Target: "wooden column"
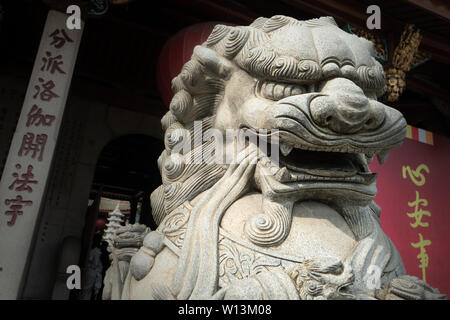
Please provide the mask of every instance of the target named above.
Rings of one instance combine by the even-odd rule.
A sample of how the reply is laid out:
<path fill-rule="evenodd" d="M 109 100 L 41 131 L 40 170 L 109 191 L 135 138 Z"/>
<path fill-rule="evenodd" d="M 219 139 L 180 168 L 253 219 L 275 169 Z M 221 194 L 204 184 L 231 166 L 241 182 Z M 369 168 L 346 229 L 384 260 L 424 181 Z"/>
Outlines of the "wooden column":
<path fill-rule="evenodd" d="M 137 200 L 136 196 L 133 196 L 130 200 L 130 213 L 129 222 L 130 224 L 134 224 L 136 222 L 137 206 Z"/>
<path fill-rule="evenodd" d="M 86 272 L 89 260 L 89 256 L 95 232 L 95 222 L 98 216 L 103 189 L 103 184 L 99 189 L 98 193 L 95 199 L 93 204 L 88 208 L 85 221 L 85 226 L 83 231 L 82 242 L 82 246 L 80 255 L 81 279 L 81 285 L 83 286 L 85 279 Z"/>

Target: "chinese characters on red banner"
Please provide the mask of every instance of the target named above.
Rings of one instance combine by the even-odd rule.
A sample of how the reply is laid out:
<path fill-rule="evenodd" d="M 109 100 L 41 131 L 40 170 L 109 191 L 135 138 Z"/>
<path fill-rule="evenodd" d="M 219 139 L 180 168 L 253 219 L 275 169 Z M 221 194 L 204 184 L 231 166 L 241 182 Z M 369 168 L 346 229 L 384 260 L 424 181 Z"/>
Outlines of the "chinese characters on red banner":
<path fill-rule="evenodd" d="M 428 199 L 422 198 L 418 190 L 415 190 L 415 200 L 408 202 L 408 206 L 414 211 L 406 213 L 408 217 L 412 219 L 409 225 L 413 228 L 428 228 L 430 223 L 426 221 L 426 217 L 431 217 L 431 213 L 423 208 L 428 207 Z M 409 166 L 402 166 L 402 175 L 403 179 L 410 179 L 416 187 L 420 187 L 424 186 L 426 182 L 425 174 L 429 174 L 431 172 L 426 164 L 421 164 L 414 170 Z M 410 244 L 414 248 L 419 249 L 419 254 L 416 256 L 419 260 L 419 267 L 422 272 L 422 280 L 426 281 L 426 270 L 429 264 L 429 257 L 426 250 L 426 247 L 431 245 L 431 240 L 424 239 L 422 234 L 418 231 L 418 241 Z"/>
<path fill-rule="evenodd" d="M 33 201 L 26 198 L 40 182 L 35 177 L 33 172 L 36 168 L 30 163 L 31 159 L 41 162 L 45 157 L 45 147 L 48 140 L 48 134 L 41 131 L 44 128 L 51 128 L 57 116 L 45 111 L 48 103 L 54 99 L 59 99 L 61 98 L 57 91 L 58 84 L 53 76 L 57 74 L 67 75 L 64 66 L 64 56 L 60 51 L 66 44 L 75 42 L 68 35 L 66 30 L 58 28 L 49 33 L 49 47 L 44 50 L 43 56 L 37 58 L 41 63 L 39 70 L 40 72 L 36 83 L 33 83 L 34 93 L 32 97 L 34 102 L 29 108 L 26 120 L 26 126 L 29 130 L 25 133 L 21 139 L 17 153 L 20 163 L 15 164 L 16 171 L 12 173 L 11 181 L 8 188 L 16 193 L 13 197 L 7 196 L 3 201 L 7 207 L 4 214 L 11 217 L 7 223 L 11 228 L 15 224 L 19 216 L 23 215 L 25 208 L 33 205 Z M 28 108 L 25 104 L 24 108 Z"/>

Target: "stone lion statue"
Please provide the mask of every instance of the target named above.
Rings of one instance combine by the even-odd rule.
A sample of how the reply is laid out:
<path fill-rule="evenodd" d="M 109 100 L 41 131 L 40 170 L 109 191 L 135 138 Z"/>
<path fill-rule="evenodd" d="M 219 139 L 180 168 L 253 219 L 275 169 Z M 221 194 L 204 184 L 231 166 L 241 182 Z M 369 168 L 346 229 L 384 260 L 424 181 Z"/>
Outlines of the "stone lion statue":
<path fill-rule="evenodd" d="M 142 245 L 144 237 L 149 233 L 150 229 L 142 224 L 137 223 L 120 227 L 115 231 L 113 238 L 107 249 L 111 263 L 111 267 L 106 271 L 103 283 L 102 300 L 116 300 L 121 298 L 122 288 L 124 281 L 129 269 L 129 262 Z"/>
<path fill-rule="evenodd" d="M 393 244 L 380 227 L 380 209 L 373 201 L 376 194 L 376 173 L 370 172 L 368 165 L 375 154 L 381 164 L 386 161 L 390 149 L 401 146 L 406 132 L 406 123 L 401 113 L 376 100 L 385 92 L 385 78 L 382 66 L 376 61 L 374 48 L 369 41 L 342 31 L 331 17 L 301 21 L 285 16 L 275 16 L 271 18 L 258 18 L 249 26 L 216 26 L 205 43 L 195 48 L 191 59 L 172 82 L 174 96 L 168 113 L 161 119 L 165 135 L 165 148 L 158 161 L 163 184 L 152 193 L 151 200 L 154 219 L 159 226 L 144 237 L 143 244 L 132 258 L 121 288 L 121 299 L 340 299 L 439 298 L 446 298 L 416 278 L 406 277 L 402 260 Z M 242 144 L 232 139 L 221 139 L 220 134 L 204 134 L 210 132 L 226 134 L 231 128 L 270 144 L 271 153 L 246 138 Z M 412 283 L 420 294 L 399 294 L 399 284 Z M 208 154 L 223 160 L 231 153 L 236 161 L 206 161 Z"/>

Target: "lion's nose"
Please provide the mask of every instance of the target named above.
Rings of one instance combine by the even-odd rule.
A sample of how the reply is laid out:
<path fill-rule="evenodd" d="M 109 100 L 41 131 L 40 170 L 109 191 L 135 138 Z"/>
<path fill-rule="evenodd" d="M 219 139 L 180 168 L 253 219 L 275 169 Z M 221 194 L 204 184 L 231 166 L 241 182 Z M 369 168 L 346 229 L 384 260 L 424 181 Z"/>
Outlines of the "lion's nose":
<path fill-rule="evenodd" d="M 382 124 L 385 116 L 384 105 L 374 100 L 368 99 L 361 88 L 351 81 L 344 78 L 335 78 L 327 82 L 318 95 L 310 101 L 310 111 L 314 122 L 319 126 L 328 128 L 337 133 L 343 134 L 374 130 Z"/>

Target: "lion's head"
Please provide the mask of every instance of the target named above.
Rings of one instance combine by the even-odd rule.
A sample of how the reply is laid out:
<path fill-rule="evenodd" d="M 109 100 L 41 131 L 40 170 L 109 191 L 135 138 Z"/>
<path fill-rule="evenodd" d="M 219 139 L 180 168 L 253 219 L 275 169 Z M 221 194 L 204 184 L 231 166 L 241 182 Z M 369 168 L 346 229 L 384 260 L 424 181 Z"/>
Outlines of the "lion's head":
<path fill-rule="evenodd" d="M 312 260 L 306 260 L 302 263 L 289 271 L 289 275 L 294 281 L 301 300 L 330 300 L 332 299 L 343 300 L 356 299 L 353 295 L 348 292 L 348 287 L 353 283 L 354 277 L 350 265 L 344 265 L 341 261 L 329 258 L 325 258 Z"/>
<path fill-rule="evenodd" d="M 217 25 L 205 43 L 195 48 L 191 60 L 186 63 L 181 72 L 172 82 L 174 96 L 168 113 L 161 119 L 165 134 L 165 148 L 158 161 L 163 183 L 152 195 L 153 214 L 157 223 L 180 204 L 193 198 L 213 185 L 225 172 L 227 165 L 190 161 L 206 154 L 214 153 L 212 140 L 194 134 L 194 121 L 201 121 L 202 133 L 213 127 L 224 132 L 228 129 L 242 129 L 260 136 L 263 128 L 266 136 L 279 131 L 280 162 L 271 173 L 255 180 L 256 189 L 270 189 L 272 196 L 281 195 L 295 201 L 306 199 L 338 202 L 343 199 L 348 203 L 367 205 L 376 195 L 375 183 L 376 174 L 370 172 L 368 164 L 375 154 L 381 163 L 386 160 L 389 149 L 400 146 L 405 135 L 406 123 L 401 113 L 376 100 L 385 91 L 385 78 L 382 66 L 374 58 L 375 52 L 370 41 L 341 31 L 331 17 L 300 21 L 282 15 L 269 18 L 258 18 L 249 27 Z M 193 148 L 186 154 L 180 154 L 176 146 L 188 140 Z M 258 172 L 275 164 L 260 160 Z"/>

